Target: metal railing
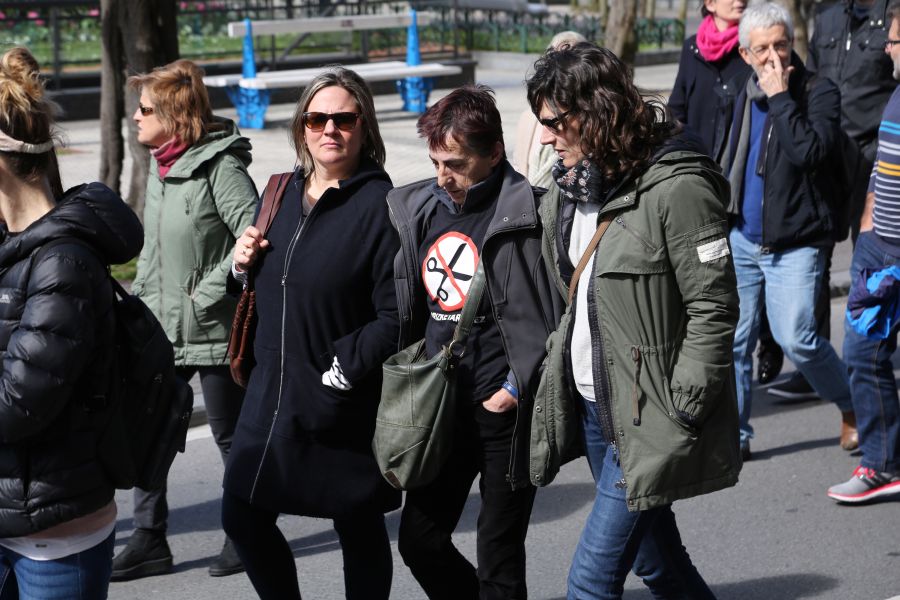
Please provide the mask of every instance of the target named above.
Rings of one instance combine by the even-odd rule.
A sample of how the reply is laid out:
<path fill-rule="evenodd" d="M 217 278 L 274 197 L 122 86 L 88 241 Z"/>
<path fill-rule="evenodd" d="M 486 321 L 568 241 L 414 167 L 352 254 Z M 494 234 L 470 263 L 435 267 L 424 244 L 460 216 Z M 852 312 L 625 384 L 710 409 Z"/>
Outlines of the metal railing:
<path fill-rule="evenodd" d="M 419 28 L 423 58 L 451 55 L 457 57 L 473 50 L 542 51 L 555 33 L 569 29 L 578 31 L 590 39 L 602 44 L 602 24 L 597 16 L 554 13 L 533 14 L 494 10 L 454 10 L 454 0 L 417 0 L 415 6 L 436 16 L 432 24 Z M 54 87 L 59 87 L 64 73 L 96 69 L 101 59 L 100 0 L 32 0 L 27 2 L 0 2 L 0 47 L 26 45 L 47 69 Z M 242 39 L 227 36 L 227 23 L 248 17 L 252 19 L 288 19 L 305 17 L 395 13 L 408 11 L 410 3 L 395 0 L 202 0 L 181 0 L 177 18 L 180 54 L 184 57 L 203 61 L 240 60 Z M 374 31 L 264 36 L 256 37 L 257 60 L 263 70 L 276 69 L 280 63 L 301 55 L 343 54 L 356 60 L 391 58 L 405 55 L 405 29 L 387 29 Z M 684 36 L 684 24 L 674 19 L 645 20 L 638 21 L 637 30 L 640 46 L 680 46 Z"/>

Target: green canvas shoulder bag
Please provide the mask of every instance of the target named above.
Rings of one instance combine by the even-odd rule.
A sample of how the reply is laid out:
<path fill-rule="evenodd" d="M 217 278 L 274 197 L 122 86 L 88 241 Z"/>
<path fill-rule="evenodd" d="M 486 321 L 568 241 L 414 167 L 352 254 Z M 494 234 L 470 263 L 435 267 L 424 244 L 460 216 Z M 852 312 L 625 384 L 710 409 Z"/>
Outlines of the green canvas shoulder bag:
<path fill-rule="evenodd" d="M 374 455 L 383 476 L 395 489 L 406 490 L 426 485 L 436 478 L 451 452 L 456 409 L 456 382 L 455 369 L 466 348 L 466 343 L 482 297 L 485 283 L 483 265 L 479 262 L 452 339 L 437 355 L 429 359 L 425 355 L 425 339 L 420 340 L 386 360 L 383 366 L 382 396 L 377 412 L 373 445 Z"/>

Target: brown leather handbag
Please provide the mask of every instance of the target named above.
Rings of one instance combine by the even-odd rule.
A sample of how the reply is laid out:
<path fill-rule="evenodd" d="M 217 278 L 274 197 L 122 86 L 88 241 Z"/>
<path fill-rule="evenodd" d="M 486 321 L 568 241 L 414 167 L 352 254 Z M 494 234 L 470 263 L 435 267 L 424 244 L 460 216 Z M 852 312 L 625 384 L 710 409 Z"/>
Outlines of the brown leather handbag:
<path fill-rule="evenodd" d="M 231 375 L 234 381 L 243 388 L 247 387 L 251 372 L 256 363 L 253 350 L 257 319 L 253 269 L 247 272 L 247 281 L 244 287 L 234 315 L 227 351 Z M 293 173 L 272 174 L 264 191 L 261 208 L 255 226 L 265 236 L 280 207 L 287 185 Z"/>

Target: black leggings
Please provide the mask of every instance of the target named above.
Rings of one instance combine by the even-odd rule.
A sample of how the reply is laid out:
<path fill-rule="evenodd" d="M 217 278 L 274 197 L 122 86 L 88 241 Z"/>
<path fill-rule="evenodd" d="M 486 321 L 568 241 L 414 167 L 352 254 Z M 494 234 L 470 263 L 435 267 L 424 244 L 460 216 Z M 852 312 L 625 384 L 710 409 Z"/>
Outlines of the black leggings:
<path fill-rule="evenodd" d="M 297 578 L 297 572 L 292 550 L 276 523 L 278 514 L 252 505 L 225 491 L 222 502 L 222 521 L 226 534 L 231 538 L 255 589 L 261 600 L 293 600 L 301 598 Z M 376 512 L 368 514 L 364 513 L 333 521 L 341 546 L 344 564 L 344 578 L 347 600 L 389 600 L 393 562 L 383 514 Z"/>

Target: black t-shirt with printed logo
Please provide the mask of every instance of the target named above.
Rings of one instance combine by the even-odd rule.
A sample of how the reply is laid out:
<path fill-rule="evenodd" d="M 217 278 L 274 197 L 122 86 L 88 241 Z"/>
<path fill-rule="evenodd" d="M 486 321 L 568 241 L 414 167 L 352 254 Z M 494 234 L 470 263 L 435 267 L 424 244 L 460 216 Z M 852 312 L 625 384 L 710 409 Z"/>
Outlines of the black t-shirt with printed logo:
<path fill-rule="evenodd" d="M 418 252 L 420 276 L 425 287 L 429 318 L 425 331 L 427 355 L 432 357 L 451 341 L 479 260 L 486 232 L 495 210 L 497 199 L 496 188 L 498 183 L 489 178 L 471 189 L 463 210 L 455 213 L 455 206 L 442 190 L 435 188 L 435 194 L 442 196 L 442 201 L 438 203 Z M 469 397 L 474 402 L 482 402 L 498 391 L 506 378 L 508 366 L 499 329 L 493 317 L 488 291 L 485 287 L 477 315 L 457 370 L 457 386 L 460 400 Z M 481 196 L 483 201 L 472 202 Z"/>

